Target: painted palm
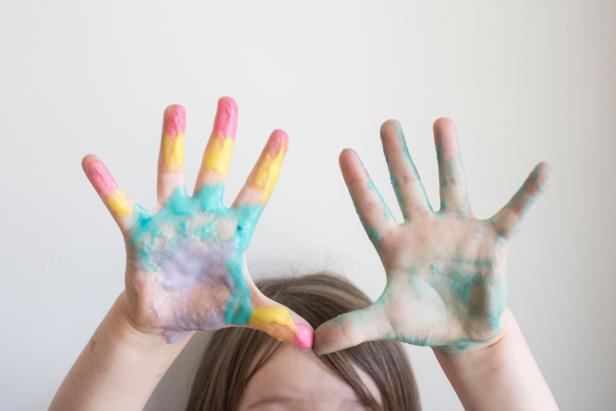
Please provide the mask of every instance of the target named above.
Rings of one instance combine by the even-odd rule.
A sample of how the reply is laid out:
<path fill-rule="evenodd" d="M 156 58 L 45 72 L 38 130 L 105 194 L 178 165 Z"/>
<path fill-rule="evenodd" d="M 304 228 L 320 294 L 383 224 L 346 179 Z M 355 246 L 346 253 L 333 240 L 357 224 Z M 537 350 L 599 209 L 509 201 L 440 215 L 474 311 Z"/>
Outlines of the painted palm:
<path fill-rule="evenodd" d="M 246 326 L 264 331 L 279 339 L 293 342 L 303 348 L 311 347 L 311 329 L 303 319 L 261 294 L 251 280 L 245 261 L 245 254 L 254 229 L 277 181 L 287 147 L 287 135 L 281 130 L 275 130 L 271 135 L 254 169 L 231 207 L 223 205 L 223 185 L 231 160 L 237 122 L 237 106 L 231 98 L 220 98 L 213 131 L 205 151 L 194 194 L 189 196 L 184 187 L 183 161 L 185 134 L 185 115 L 182 106 L 170 106 L 165 112 L 158 175 L 158 207 L 151 211 L 132 203 L 120 188 L 99 159 L 93 156 L 85 156 L 83 163 L 85 172 L 116 220 L 125 237 L 127 253 L 126 290 L 125 295 L 127 319 L 139 330 L 162 335 L 171 343 L 192 330 L 215 330 L 229 325 Z"/>
<path fill-rule="evenodd" d="M 382 143 L 392 182 L 404 219 L 402 223 L 397 223 L 354 151 L 345 149 L 340 157 L 341 169 L 358 214 L 383 263 L 387 277 L 386 288 L 375 303 L 364 309 L 344 314 L 320 326 L 315 333 L 315 350 L 326 353 L 342 349 L 367 341 L 381 339 L 394 339 L 417 345 L 435 346 L 446 352 L 457 352 L 488 343 L 496 339 L 501 331 L 500 320 L 506 308 L 507 285 L 505 276 L 508 239 L 517 231 L 522 217 L 544 187 L 548 177 L 548 164 L 539 163 L 509 203 L 490 219 L 482 220 L 473 217 L 464 181 L 462 161 L 453 123 L 447 119 L 439 119 L 433 124 L 439 171 L 441 208 L 433 212 L 409 152 L 399 123 L 390 120 L 381 127 Z"/>

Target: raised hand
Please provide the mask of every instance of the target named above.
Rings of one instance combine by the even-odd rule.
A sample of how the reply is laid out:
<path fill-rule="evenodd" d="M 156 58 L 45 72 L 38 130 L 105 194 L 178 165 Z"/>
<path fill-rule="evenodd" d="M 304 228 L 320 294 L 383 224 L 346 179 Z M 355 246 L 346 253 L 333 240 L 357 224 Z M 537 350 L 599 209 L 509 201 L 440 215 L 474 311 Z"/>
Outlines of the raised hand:
<path fill-rule="evenodd" d="M 484 220 L 475 218 L 471 210 L 464 179 L 461 155 L 453 123 L 447 119 L 439 119 L 434 124 L 434 135 L 439 169 L 440 191 L 440 211 L 433 211 L 409 152 L 399 122 L 387 121 L 381 128 L 382 143 L 392 182 L 404 219 L 403 223 L 397 223 L 354 151 L 347 149 L 339 156 L 342 173 L 360 219 L 384 266 L 387 277 L 385 290 L 374 304 L 364 309 L 347 313 L 329 321 L 317 329 L 315 335 L 315 350 L 323 354 L 346 348 L 370 340 L 393 339 L 413 344 L 434 346 L 444 352 L 457 352 L 488 344 L 498 339 L 502 332 L 501 318 L 506 309 L 506 244 L 518 229 L 523 216 L 545 186 L 548 175 L 548 163 L 539 163 L 509 202 L 491 218 Z"/>
<path fill-rule="evenodd" d="M 214 127 L 203 157 L 193 196 L 188 195 L 185 189 L 183 168 L 185 136 L 185 113 L 183 107 L 174 104 L 165 110 L 158 170 L 158 206 L 150 211 L 133 203 L 118 185 L 102 162 L 91 154 L 83 159 L 84 171 L 119 226 L 125 238 L 127 254 L 125 301 L 125 314 L 129 322 L 140 331 L 164 336 L 170 342 L 176 341 L 190 330 L 214 330 L 227 326 L 246 326 L 264 331 L 278 339 L 292 342 L 304 349 L 312 345 L 312 330 L 305 320 L 261 294 L 252 281 L 246 266 L 245 253 L 259 218 L 276 184 L 287 149 L 288 141 L 285 131 L 276 130 L 272 133 L 246 183 L 230 208 L 223 206 L 224 181 L 231 161 L 237 125 L 237 106 L 233 99 L 225 96 L 219 100 Z"/>

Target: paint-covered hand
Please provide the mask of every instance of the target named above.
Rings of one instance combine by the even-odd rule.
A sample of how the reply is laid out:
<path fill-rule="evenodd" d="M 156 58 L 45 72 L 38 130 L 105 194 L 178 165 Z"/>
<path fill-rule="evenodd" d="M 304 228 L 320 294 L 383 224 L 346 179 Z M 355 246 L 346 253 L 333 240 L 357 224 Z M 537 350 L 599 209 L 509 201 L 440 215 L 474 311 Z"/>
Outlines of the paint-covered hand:
<path fill-rule="evenodd" d="M 258 161 L 232 206 L 228 208 L 223 205 L 223 185 L 231 160 L 237 125 L 237 106 L 233 99 L 224 96 L 219 101 L 212 134 L 206 148 L 193 196 L 188 195 L 185 189 L 183 168 L 185 135 L 185 111 L 180 105 L 169 106 L 164 114 L 162 139 L 158 167 L 158 206 L 150 211 L 132 203 L 97 157 L 89 155 L 83 159 L 85 173 L 118 224 L 125 238 L 127 253 L 126 287 L 124 295 L 127 320 L 138 330 L 163 336 L 171 343 L 192 330 L 215 330 L 227 326 L 246 326 L 264 331 L 280 340 L 292 342 L 302 348 L 310 348 L 312 341 L 312 330 L 307 322 L 283 306 L 265 297 L 255 286 L 247 270 L 245 253 L 255 227 L 277 181 L 288 145 L 287 134 L 281 130 L 275 130 L 268 140 Z"/>
<path fill-rule="evenodd" d="M 322 325 L 315 333 L 315 350 L 320 353 L 329 353 L 371 340 L 393 339 L 417 345 L 430 345 L 444 352 L 458 352 L 484 346 L 496 341 L 502 335 L 506 306 L 506 243 L 519 227 L 521 218 L 545 187 L 549 171 L 547 163 L 539 163 L 512 199 L 494 217 L 484 220 L 475 218 L 471 209 L 464 180 L 461 156 L 453 123 L 447 119 L 439 119 L 434 124 L 434 134 L 439 170 L 441 210 L 433 211 L 409 152 L 399 122 L 389 120 L 381 128 L 382 143 L 392 182 L 404 219 L 402 224 L 397 223 L 353 150 L 344 150 L 340 157 L 341 169 L 361 222 L 377 250 L 387 275 L 386 288 L 376 302 L 367 308 L 344 314 Z"/>

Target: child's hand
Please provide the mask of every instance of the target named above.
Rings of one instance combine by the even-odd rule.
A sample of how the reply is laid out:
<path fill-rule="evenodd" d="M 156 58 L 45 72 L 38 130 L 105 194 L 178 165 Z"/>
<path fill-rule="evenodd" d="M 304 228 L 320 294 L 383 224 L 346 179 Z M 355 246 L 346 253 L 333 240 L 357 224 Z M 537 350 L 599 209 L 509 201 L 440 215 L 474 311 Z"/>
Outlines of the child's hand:
<path fill-rule="evenodd" d="M 83 159 L 84 171 L 112 214 L 125 237 L 127 256 L 125 312 L 128 321 L 140 331 L 164 336 L 171 342 L 179 339 L 189 330 L 214 330 L 231 325 L 245 326 L 262 330 L 279 339 L 294 342 L 302 348 L 310 348 L 312 340 L 312 330 L 305 320 L 261 294 L 252 282 L 246 266 L 245 253 L 256 225 L 277 181 L 287 148 L 287 134 L 281 130 L 275 130 L 271 135 L 257 163 L 231 208 L 223 206 L 223 185 L 231 160 L 237 125 L 237 106 L 233 99 L 226 97 L 219 100 L 213 131 L 205 152 L 193 196 L 187 194 L 184 185 L 183 163 L 185 135 L 185 113 L 181 106 L 169 106 L 165 112 L 158 168 L 158 206 L 151 211 L 132 203 L 119 187 L 102 162 L 92 154 Z"/>
<path fill-rule="evenodd" d="M 453 124 L 450 120 L 440 119 L 433 124 L 439 170 L 441 207 L 437 213 L 432 210 L 406 145 L 399 122 L 387 121 L 381 129 L 382 142 L 392 181 L 404 218 L 402 225 L 396 222 L 354 151 L 345 149 L 340 156 L 341 169 L 361 222 L 379 254 L 387 275 L 387 286 L 377 301 L 366 309 L 349 312 L 322 325 L 315 333 L 315 349 L 320 353 L 334 352 L 366 341 L 381 339 L 394 339 L 418 345 L 438 346 L 444 352 L 456 352 L 496 341 L 502 333 L 501 317 L 506 307 L 506 243 L 516 231 L 524 214 L 544 188 L 548 174 L 548 163 L 539 163 L 509 203 L 490 219 L 480 220 L 473 217 L 464 181 L 462 162 Z"/>

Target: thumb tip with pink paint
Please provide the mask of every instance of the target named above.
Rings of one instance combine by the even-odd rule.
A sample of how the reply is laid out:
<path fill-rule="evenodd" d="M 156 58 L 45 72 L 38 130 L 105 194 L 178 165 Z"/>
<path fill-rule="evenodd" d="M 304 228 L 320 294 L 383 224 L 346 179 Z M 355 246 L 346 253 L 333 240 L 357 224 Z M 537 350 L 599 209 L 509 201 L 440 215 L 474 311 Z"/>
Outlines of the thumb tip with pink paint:
<path fill-rule="evenodd" d="M 303 324 L 296 324 L 295 339 L 295 343 L 298 348 L 305 350 L 311 349 L 313 342 L 313 332 L 309 325 Z"/>

